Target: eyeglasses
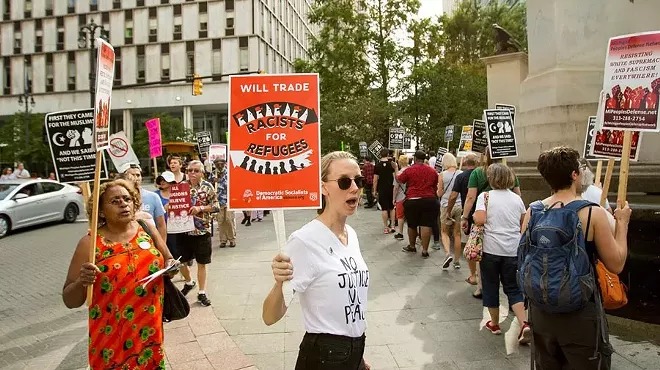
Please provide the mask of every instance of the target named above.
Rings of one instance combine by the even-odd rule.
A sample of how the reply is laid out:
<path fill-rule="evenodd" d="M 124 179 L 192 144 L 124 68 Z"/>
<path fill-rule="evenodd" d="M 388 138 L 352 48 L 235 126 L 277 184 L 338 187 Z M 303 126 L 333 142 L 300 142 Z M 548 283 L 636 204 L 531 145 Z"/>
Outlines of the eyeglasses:
<path fill-rule="evenodd" d="M 326 180 L 329 181 L 336 181 L 338 185 L 338 187 L 342 190 L 348 190 L 351 186 L 353 181 L 354 183 L 355 181 L 356 186 L 360 189 L 364 187 L 364 183 L 365 179 L 363 176 L 356 176 L 356 177 L 352 179 L 348 177 L 342 177 L 338 179 L 334 180 Z"/>
<path fill-rule="evenodd" d="M 198 173 L 203 172 L 199 169 L 187 169 L 187 172 L 190 173 Z"/>

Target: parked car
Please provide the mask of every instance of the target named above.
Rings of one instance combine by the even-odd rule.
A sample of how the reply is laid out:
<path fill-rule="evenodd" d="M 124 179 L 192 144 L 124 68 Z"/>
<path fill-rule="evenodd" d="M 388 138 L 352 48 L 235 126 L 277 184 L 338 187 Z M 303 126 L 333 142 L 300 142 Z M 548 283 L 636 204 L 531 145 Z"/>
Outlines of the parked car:
<path fill-rule="evenodd" d="M 75 222 L 79 214 L 84 211 L 82 192 L 78 187 L 45 179 L 31 179 L 27 180 L 0 180 L 0 238 L 4 237 L 10 231 L 25 227 L 56 221 Z"/>

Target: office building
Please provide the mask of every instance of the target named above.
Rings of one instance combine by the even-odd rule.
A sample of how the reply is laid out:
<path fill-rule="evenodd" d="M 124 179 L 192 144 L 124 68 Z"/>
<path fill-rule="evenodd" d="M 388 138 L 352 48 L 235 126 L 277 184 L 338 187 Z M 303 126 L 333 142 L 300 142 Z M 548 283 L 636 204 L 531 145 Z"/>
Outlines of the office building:
<path fill-rule="evenodd" d="M 110 43 L 115 47 L 116 57 L 111 118 L 111 132 L 124 130 L 131 141 L 136 130 L 156 112 L 166 112 L 181 119 L 185 127 L 198 131 L 212 131 L 213 142 L 224 142 L 227 124 L 228 78 L 219 75 L 243 72 L 292 73 L 295 58 L 306 58 L 311 30 L 307 19 L 312 0 L 0 0 L 0 120 L 25 109 L 17 103 L 27 83 L 36 103 L 32 111 L 42 113 L 90 107 L 89 77 L 90 67 L 90 50 L 79 42 L 80 27 L 93 21 L 107 29 Z M 164 83 L 171 79 L 184 79 L 193 75 L 216 76 L 203 80 L 203 96 L 192 96 L 192 82 Z M 164 82 L 150 86 L 134 87 L 132 84 Z"/>

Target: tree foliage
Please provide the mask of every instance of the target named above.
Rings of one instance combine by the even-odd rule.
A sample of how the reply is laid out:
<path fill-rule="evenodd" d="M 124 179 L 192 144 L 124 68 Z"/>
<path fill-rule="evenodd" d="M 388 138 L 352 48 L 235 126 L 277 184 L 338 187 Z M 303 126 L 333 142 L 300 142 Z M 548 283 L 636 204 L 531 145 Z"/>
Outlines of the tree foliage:
<path fill-rule="evenodd" d="M 153 118 L 160 118 L 161 134 L 162 143 L 171 142 L 194 142 L 194 135 L 192 130 L 186 129 L 180 119 L 172 117 L 167 114 L 156 114 Z M 148 133 L 146 126 L 142 125 L 135 133 L 132 145 L 133 149 L 138 157 L 139 159 L 149 158 L 149 142 Z M 159 172 L 161 172 L 165 169 L 164 158 L 160 158 L 158 164 Z"/>
<path fill-rule="evenodd" d="M 0 144 L 6 144 L 0 146 L 0 162 L 6 166 L 15 162 L 23 162 L 25 166 L 31 173 L 36 175 L 47 176 L 49 172 L 53 171 L 52 157 L 48 145 L 44 143 L 43 134 L 44 120 L 45 116 L 42 114 L 27 114 L 23 112 L 15 114 L 6 121 L 0 127 Z M 25 144 L 25 136 L 26 122 L 29 116 L 29 138 L 27 147 Z"/>

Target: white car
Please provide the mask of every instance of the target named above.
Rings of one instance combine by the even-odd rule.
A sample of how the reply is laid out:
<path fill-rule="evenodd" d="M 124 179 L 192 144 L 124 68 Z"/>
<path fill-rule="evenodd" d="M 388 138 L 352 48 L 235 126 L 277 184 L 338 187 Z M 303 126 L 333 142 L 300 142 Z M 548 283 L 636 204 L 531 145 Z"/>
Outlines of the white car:
<path fill-rule="evenodd" d="M 9 231 L 21 228 L 54 221 L 75 222 L 79 214 L 84 212 L 84 208 L 81 190 L 75 186 L 44 179 L 33 179 L 29 180 L 0 180 L 0 238 L 4 237 Z"/>

